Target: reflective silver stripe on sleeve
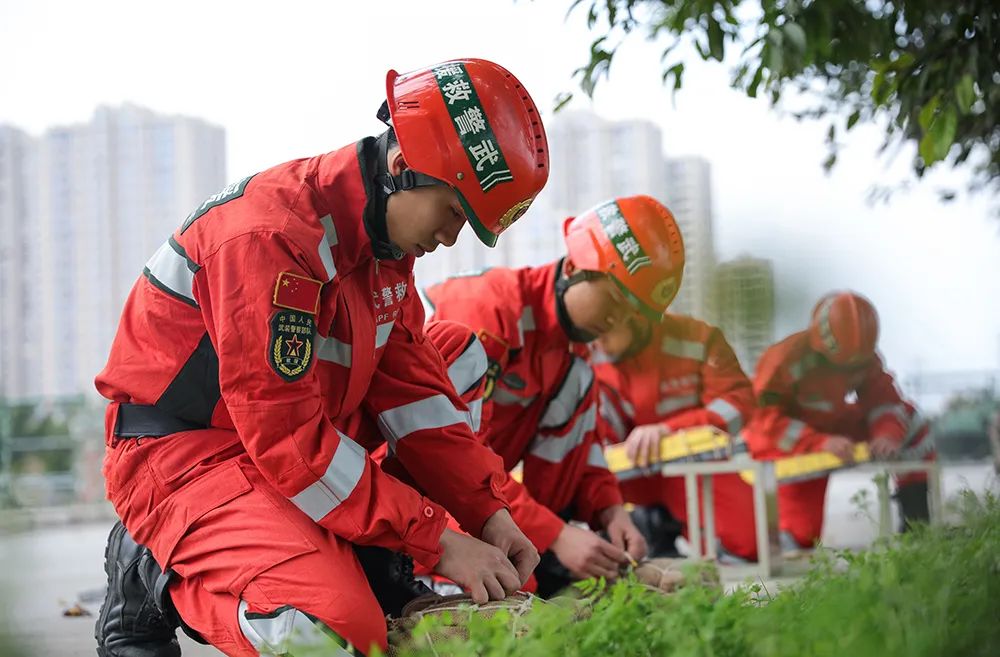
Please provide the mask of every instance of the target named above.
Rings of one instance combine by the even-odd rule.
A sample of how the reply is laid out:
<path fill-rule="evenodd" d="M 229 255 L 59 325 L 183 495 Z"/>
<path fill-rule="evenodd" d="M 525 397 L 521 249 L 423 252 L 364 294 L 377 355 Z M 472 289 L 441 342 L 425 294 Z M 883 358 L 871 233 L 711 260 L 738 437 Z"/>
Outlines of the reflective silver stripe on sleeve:
<path fill-rule="evenodd" d="M 790 452 L 798 442 L 805 428 L 805 424 L 799 420 L 791 419 L 786 429 L 778 443 L 778 447 L 785 452 Z"/>
<path fill-rule="evenodd" d="M 154 286 L 194 307 L 198 307 L 194 297 L 193 286 L 194 274 L 201 268 L 189 258 L 183 248 L 171 237 L 158 249 L 145 265 L 143 273 Z"/>
<path fill-rule="evenodd" d="M 387 342 L 391 333 L 395 319 L 387 323 L 376 325 L 376 333 L 375 348 L 377 349 L 383 347 Z"/>
<path fill-rule="evenodd" d="M 523 407 L 527 407 L 534 402 L 537 396 L 521 397 L 497 385 L 494 389 L 491 399 L 494 403 L 502 405 L 518 405 Z"/>
<path fill-rule="evenodd" d="M 899 403 L 891 403 L 878 406 L 869 413 L 867 419 L 868 424 L 872 424 L 885 414 L 890 413 L 896 416 L 904 425 L 909 424 L 910 419 L 904 405 Z"/>
<path fill-rule="evenodd" d="M 676 339 L 666 335 L 661 342 L 661 348 L 664 353 L 676 357 L 693 359 L 702 362 L 706 359 L 706 349 L 705 345 L 699 342 Z"/>
<path fill-rule="evenodd" d="M 572 428 L 565 434 L 561 436 L 536 436 L 529 450 L 532 455 L 552 463 L 560 463 L 574 449 L 583 443 L 584 438 L 587 432 L 593 430 L 596 424 L 596 408 L 591 406 L 584 414 L 578 417 Z"/>
<path fill-rule="evenodd" d="M 587 465 L 591 467 L 595 467 L 604 469 L 608 469 L 608 465 L 603 450 L 599 444 L 592 444 L 588 453 Z"/>
<path fill-rule="evenodd" d="M 474 337 L 463 352 L 448 368 L 448 374 L 454 387 L 460 395 L 465 393 L 485 375 L 488 365 L 486 351 L 478 338 Z"/>
<path fill-rule="evenodd" d="M 471 420 L 467 413 L 456 409 L 447 396 L 440 394 L 381 412 L 378 417 L 380 427 L 386 439 L 394 450 L 398 441 L 417 431 L 440 428 L 460 423 L 470 424 Z"/>
<path fill-rule="evenodd" d="M 531 306 L 527 306 L 523 309 L 522 314 L 517 323 L 520 341 L 523 346 L 524 342 L 524 332 L 535 330 L 535 322 L 533 314 L 533 310 Z"/>
<path fill-rule="evenodd" d="M 622 400 L 622 407 L 626 414 L 631 418 L 635 418 L 635 408 L 631 403 L 626 400 Z"/>
<path fill-rule="evenodd" d="M 319 220 L 324 229 L 324 237 L 319 241 L 318 248 L 318 254 L 325 270 L 327 282 L 331 280 L 335 277 L 337 272 L 334 261 L 332 251 L 332 247 L 338 244 L 338 236 L 333 221 L 332 216 L 328 214 L 323 217 Z"/>
<path fill-rule="evenodd" d="M 669 397 L 660 400 L 657 404 L 655 408 L 657 414 L 662 416 L 684 409 L 697 406 L 699 402 L 699 397 L 695 394 Z"/>
<path fill-rule="evenodd" d="M 600 414 L 612 428 L 618 441 L 622 441 L 626 438 L 625 433 L 625 424 L 607 393 L 601 391 L 599 400 L 600 406 Z"/>
<path fill-rule="evenodd" d="M 556 394 L 548 403 L 539 423 L 541 427 L 552 428 L 564 425 L 571 419 L 593 383 L 593 371 L 587 363 L 578 357 L 573 356 L 573 360 L 560 388 Z"/>
<path fill-rule="evenodd" d="M 744 420 L 741 412 L 733 404 L 722 398 L 715 398 L 706 408 L 706 409 L 719 415 L 726 422 L 727 431 L 731 436 L 735 435 L 742 429 Z"/>
<path fill-rule="evenodd" d="M 907 431 L 901 446 L 904 449 L 916 444 L 934 441 L 926 439 L 930 436 L 929 422 L 919 412 L 915 412 L 909 420 L 907 427 Z M 918 442 L 918 438 L 923 435 L 923 438 Z"/>
<path fill-rule="evenodd" d="M 799 400 L 798 403 L 801 408 L 822 412 L 832 412 L 834 409 L 834 403 L 828 400 Z"/>
<path fill-rule="evenodd" d="M 481 420 L 483 400 L 479 398 L 469 403 L 470 426 L 475 433 L 479 432 L 481 424 Z"/>
<path fill-rule="evenodd" d="M 320 479 L 290 499 L 294 504 L 317 523 L 343 501 L 349 497 L 362 477 L 367 461 L 366 452 L 360 445 L 338 430 L 340 442 L 326 471 Z"/>
<path fill-rule="evenodd" d="M 352 348 L 350 344 L 342 342 L 334 337 L 324 337 L 321 335 L 317 335 L 316 342 L 316 352 L 319 359 L 325 361 L 338 364 L 344 367 L 351 367 L 352 352 Z"/>
<path fill-rule="evenodd" d="M 248 603 L 241 599 L 238 606 L 238 622 L 242 633 L 261 656 L 296 655 L 296 649 L 308 651 L 309 654 L 321 654 L 333 657 L 347 657 L 351 654 L 343 649 L 320 621 L 313 621 L 308 615 L 289 605 L 282 606 L 270 613 L 265 614 L 250 612 Z"/>

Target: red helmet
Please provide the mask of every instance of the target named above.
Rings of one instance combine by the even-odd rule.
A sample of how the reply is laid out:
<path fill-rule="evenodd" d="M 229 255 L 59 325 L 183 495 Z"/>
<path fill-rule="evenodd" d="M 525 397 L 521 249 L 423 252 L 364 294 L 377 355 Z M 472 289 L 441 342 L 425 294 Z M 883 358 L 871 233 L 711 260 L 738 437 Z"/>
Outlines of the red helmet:
<path fill-rule="evenodd" d="M 527 91 L 511 73 L 495 63 L 478 59 L 457 59 L 402 74 L 390 69 L 387 75 L 387 102 L 395 134 L 407 165 L 415 171 L 440 180 L 457 191 L 469 222 L 482 242 L 491 247 L 495 245 L 498 235 L 524 214 L 547 180 L 549 167 L 549 152 L 544 128 L 537 109 Z"/>
<path fill-rule="evenodd" d="M 874 356 L 878 335 L 878 317 L 875 309 L 868 299 L 853 292 L 843 291 L 828 294 L 821 299 L 813 310 L 809 331 L 810 348 L 820 353 L 828 360 L 837 365 L 857 365 L 868 361 Z"/>
<path fill-rule="evenodd" d="M 615 281 L 637 309 L 654 321 L 658 321 L 676 294 L 681 283 L 685 261 L 684 247 L 680 231 L 672 214 L 665 206 L 652 197 L 641 195 L 612 199 L 574 218 L 567 219 L 564 225 L 564 236 L 569 258 L 575 266 L 583 270 L 600 272 L 608 275 Z"/>

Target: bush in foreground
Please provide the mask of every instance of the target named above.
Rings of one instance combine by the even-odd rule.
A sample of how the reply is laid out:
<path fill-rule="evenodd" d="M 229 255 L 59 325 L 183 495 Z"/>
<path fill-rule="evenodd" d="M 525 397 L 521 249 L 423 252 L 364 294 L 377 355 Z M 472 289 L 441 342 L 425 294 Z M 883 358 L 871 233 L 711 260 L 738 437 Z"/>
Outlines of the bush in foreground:
<path fill-rule="evenodd" d="M 979 500 L 969 493 L 964 499 L 963 522 L 959 527 L 926 527 L 879 544 L 864 553 L 841 553 L 817 562 L 806 577 L 777 594 L 756 583 L 721 597 L 713 590 L 692 585 L 665 597 L 627 579 L 609 586 L 589 581 L 578 586 L 583 599 L 560 599 L 537 605 L 521 617 L 502 610 L 487 619 L 468 610 L 423 619 L 414 630 L 412 643 L 397 654 L 412 657 L 476 656 L 481 657 L 619 656 L 758 657 L 988 657 L 1000 654 L 1000 502 L 991 494 Z M 468 639 L 449 636 L 448 626 L 457 623 L 467 627 Z"/>

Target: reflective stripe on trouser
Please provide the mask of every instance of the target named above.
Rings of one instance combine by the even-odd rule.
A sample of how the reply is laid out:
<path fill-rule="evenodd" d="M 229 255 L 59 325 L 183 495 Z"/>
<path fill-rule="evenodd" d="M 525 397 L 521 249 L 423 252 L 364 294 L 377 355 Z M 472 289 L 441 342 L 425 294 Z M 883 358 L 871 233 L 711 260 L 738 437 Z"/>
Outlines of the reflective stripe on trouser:
<path fill-rule="evenodd" d="M 344 641 L 320 622 L 314 620 L 309 615 L 290 606 L 281 607 L 271 612 L 254 612 L 246 602 L 241 600 L 238 607 L 237 619 L 245 637 L 257 650 L 260 655 L 287 656 L 291 657 L 321 654 L 333 657 L 350 657 L 351 653 L 344 649 Z"/>
<path fill-rule="evenodd" d="M 318 525 L 266 481 L 243 454 L 246 463 L 242 470 L 251 488 L 231 499 L 223 498 L 191 524 L 169 554 L 156 555 L 161 564 L 165 561 L 181 575 L 171 585 L 171 598 L 185 622 L 225 654 L 235 657 L 256 657 L 272 647 L 279 647 L 283 629 L 303 631 L 305 619 L 314 619 L 366 653 L 373 643 L 386 649 L 386 628 L 382 611 L 357 560 L 352 545 Z M 204 477 L 217 477 L 221 488 L 230 474 L 220 470 Z M 242 605 L 254 615 L 252 624 L 239 613 Z M 268 616 L 281 619 L 272 623 L 264 622 Z M 254 627 L 255 639 L 247 632 Z"/>

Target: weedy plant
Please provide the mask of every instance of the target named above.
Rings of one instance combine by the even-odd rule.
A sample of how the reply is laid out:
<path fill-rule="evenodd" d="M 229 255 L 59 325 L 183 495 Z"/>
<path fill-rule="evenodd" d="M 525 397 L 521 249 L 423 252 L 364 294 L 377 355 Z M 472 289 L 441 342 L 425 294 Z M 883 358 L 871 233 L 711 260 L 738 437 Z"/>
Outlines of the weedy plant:
<path fill-rule="evenodd" d="M 923 527 L 878 543 L 868 551 L 838 553 L 819 559 L 801 580 L 777 593 L 758 583 L 739 587 L 730 595 L 719 596 L 716 589 L 690 585 L 666 596 L 652 591 L 629 578 L 614 584 L 590 580 L 577 585 L 576 595 L 539 605 L 516 619 L 504 611 L 484 619 L 468 608 L 445 617 L 425 617 L 414 630 L 412 642 L 396 653 L 408 657 L 509 657 L 553 657 L 671 656 L 696 657 L 993 657 L 1000 654 L 1000 501 L 992 494 L 978 498 L 966 492 L 961 501 L 961 523 L 953 527 Z M 468 639 L 440 639 L 443 627 L 458 622 L 468 628 Z"/>

